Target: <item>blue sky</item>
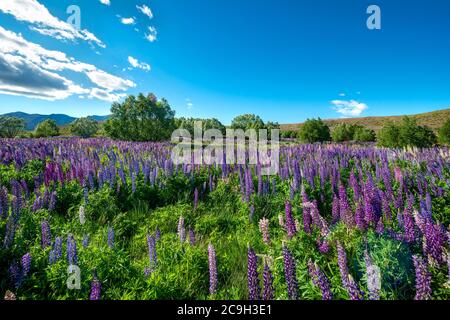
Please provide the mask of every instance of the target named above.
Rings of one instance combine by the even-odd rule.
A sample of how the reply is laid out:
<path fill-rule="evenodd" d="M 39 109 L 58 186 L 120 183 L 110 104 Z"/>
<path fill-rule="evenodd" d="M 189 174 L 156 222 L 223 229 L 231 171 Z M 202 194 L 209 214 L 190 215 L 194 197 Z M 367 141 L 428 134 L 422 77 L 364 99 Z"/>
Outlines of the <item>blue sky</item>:
<path fill-rule="evenodd" d="M 407 114 L 450 108 L 450 2 L 445 0 L 423 1 L 391 0 L 387 1 L 343 0 L 136 0 L 0 0 L 0 114 L 18 110 L 32 113 L 63 113 L 75 116 L 108 114 L 112 101 L 121 100 L 125 95 L 151 92 L 168 100 L 178 116 L 215 117 L 227 125 L 234 116 L 245 113 L 256 113 L 266 120 L 284 123 L 300 122 L 310 117 L 335 118 L 344 117 Z M 381 10 L 381 30 L 369 30 L 366 26 L 368 5 L 378 5 Z M 66 9 L 73 4 L 81 8 L 80 30 L 68 23 Z"/>

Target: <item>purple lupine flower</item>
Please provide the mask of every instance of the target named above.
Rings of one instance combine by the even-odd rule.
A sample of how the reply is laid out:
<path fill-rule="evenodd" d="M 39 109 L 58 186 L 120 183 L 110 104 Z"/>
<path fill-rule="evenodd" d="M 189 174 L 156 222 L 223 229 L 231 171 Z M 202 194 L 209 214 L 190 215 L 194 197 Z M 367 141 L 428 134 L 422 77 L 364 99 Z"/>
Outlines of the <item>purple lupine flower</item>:
<path fill-rule="evenodd" d="M 156 241 L 159 241 L 161 237 L 161 233 L 159 228 L 157 226 L 155 233 L 155 237 Z"/>
<path fill-rule="evenodd" d="M 352 277 L 349 273 L 347 263 L 347 256 L 344 247 L 337 241 L 338 264 L 340 272 L 342 284 L 346 289 L 349 295 L 351 300 L 359 300 L 363 299 L 363 294 L 356 283 Z"/>
<path fill-rule="evenodd" d="M 319 252 L 321 252 L 323 254 L 327 254 L 329 252 L 330 248 L 329 242 L 325 239 L 322 241 L 319 237 L 316 241 Z"/>
<path fill-rule="evenodd" d="M 56 206 L 57 200 L 57 195 L 56 191 L 54 191 L 51 193 L 50 200 L 48 208 L 49 211 L 54 211 Z"/>
<path fill-rule="evenodd" d="M 426 221 L 424 229 L 424 245 L 425 253 L 429 256 L 431 260 L 430 262 L 433 262 L 440 266 L 444 263 L 443 253 L 446 240 L 447 236 L 444 229 L 441 225 L 432 221 L 428 216 L 425 220 Z"/>
<path fill-rule="evenodd" d="M 355 221 L 357 226 L 360 230 L 364 230 L 366 229 L 366 225 L 364 212 L 363 205 L 359 202 L 357 202 L 355 212 Z"/>
<path fill-rule="evenodd" d="M 295 235 L 297 231 L 296 229 L 294 220 L 292 214 L 292 209 L 291 205 L 289 201 L 286 201 L 285 204 L 285 210 L 286 228 L 289 240 L 290 239 Z"/>
<path fill-rule="evenodd" d="M 30 271 L 31 265 L 31 257 L 30 253 L 26 253 L 21 259 L 22 271 L 23 277 L 26 277 Z"/>
<path fill-rule="evenodd" d="M 249 221 L 252 222 L 253 220 L 254 215 L 255 211 L 255 208 L 253 204 L 251 206 L 250 204 L 249 211 Z"/>
<path fill-rule="evenodd" d="M 333 224 L 338 222 L 340 218 L 339 204 L 339 200 L 337 196 L 334 193 L 333 197 L 332 208 L 332 220 Z"/>
<path fill-rule="evenodd" d="M 380 218 L 377 223 L 376 228 L 376 233 L 379 234 L 383 234 L 384 232 L 384 226 L 383 219 Z"/>
<path fill-rule="evenodd" d="M 264 218 L 259 221 L 259 229 L 263 237 L 263 239 L 264 243 L 269 244 L 270 244 L 269 225 L 269 220 L 265 218 Z"/>
<path fill-rule="evenodd" d="M 353 191 L 353 196 L 354 202 L 358 202 L 360 198 L 360 192 L 361 194 L 360 187 L 360 186 L 353 170 L 350 173 L 349 181 L 349 185 Z"/>
<path fill-rule="evenodd" d="M 90 300 L 100 300 L 101 298 L 101 284 L 96 275 L 94 275 L 94 277 L 91 283 L 91 289 L 90 296 Z"/>
<path fill-rule="evenodd" d="M 427 212 L 432 212 L 432 202 L 431 195 L 427 192 L 425 199 L 426 208 Z"/>
<path fill-rule="evenodd" d="M 372 300 L 379 300 L 380 298 L 381 281 L 381 277 L 379 268 L 375 265 L 374 264 L 367 250 L 366 249 L 364 256 L 364 257 L 366 268 L 367 283 L 369 294 L 369 299 Z"/>
<path fill-rule="evenodd" d="M 351 275 L 348 276 L 347 285 L 347 291 L 349 295 L 351 300 L 362 300 L 364 299 L 364 295 L 362 291 L 359 288 L 357 284 Z"/>
<path fill-rule="evenodd" d="M 194 193 L 194 210 L 196 210 L 198 206 L 199 194 L 198 190 L 199 189 L 195 188 Z"/>
<path fill-rule="evenodd" d="M 178 235 L 181 242 L 182 243 L 184 243 L 186 239 L 186 233 L 184 224 L 184 220 L 183 216 L 180 216 L 178 224 Z"/>
<path fill-rule="evenodd" d="M 450 288 L 450 251 L 448 251 L 447 253 L 447 257 L 448 273 L 448 285 Z M 448 246 L 450 249 L 450 228 L 449 226 L 449 231 L 447 231 L 447 240 Z"/>
<path fill-rule="evenodd" d="M 69 234 L 67 240 L 67 258 L 69 265 L 77 265 L 77 253 L 76 242 L 72 234 Z"/>
<path fill-rule="evenodd" d="M 1 187 L 0 185 L 0 218 L 7 218 L 8 216 L 9 204 L 8 195 L 8 191 L 5 187 Z"/>
<path fill-rule="evenodd" d="M 41 224 L 41 245 L 44 250 L 46 247 L 51 246 L 51 232 L 49 223 L 47 220 L 43 220 Z"/>
<path fill-rule="evenodd" d="M 216 253 L 214 248 L 211 242 L 208 246 L 208 254 L 209 266 L 210 286 L 210 294 L 213 295 L 216 293 L 217 289 L 217 276 Z"/>
<path fill-rule="evenodd" d="M 53 264 L 62 257 L 62 238 L 60 237 L 56 237 L 55 240 L 53 247 L 54 248 L 50 251 L 49 258 L 49 264 Z"/>
<path fill-rule="evenodd" d="M 134 194 L 136 191 L 136 174 L 135 176 L 134 172 L 130 172 L 132 185 L 132 193 Z"/>
<path fill-rule="evenodd" d="M 288 293 L 289 299 L 294 300 L 298 299 L 298 285 L 296 273 L 296 264 L 294 258 L 291 253 L 285 245 L 283 245 L 283 250 L 282 248 L 283 253 L 284 263 L 284 270 L 286 282 L 287 283 Z"/>
<path fill-rule="evenodd" d="M 305 190 L 303 186 L 302 187 L 302 193 L 303 213 L 303 224 L 305 233 L 310 234 L 312 233 L 312 226 L 311 228 L 312 218 L 310 213 L 310 209 L 307 205 L 306 207 L 305 204 L 309 203 L 309 200 Z"/>
<path fill-rule="evenodd" d="M 152 268 L 148 267 L 145 267 L 144 270 L 144 276 L 148 278 L 152 273 L 153 272 Z"/>
<path fill-rule="evenodd" d="M 189 231 L 189 239 L 191 246 L 195 246 L 196 242 L 196 239 L 194 230 L 190 228 Z"/>
<path fill-rule="evenodd" d="M 413 214 L 413 197 L 411 194 L 408 198 L 408 200 L 407 205 L 402 216 L 402 224 L 404 231 L 404 238 L 406 242 L 411 243 L 415 241 L 416 237 L 415 226 Z"/>
<path fill-rule="evenodd" d="M 87 248 L 89 245 L 89 235 L 84 235 L 82 242 L 82 244 L 83 248 Z"/>
<path fill-rule="evenodd" d="M 385 193 L 383 193 L 382 200 L 382 205 L 384 216 L 387 222 L 392 220 L 392 214 L 390 206 L 390 201 L 388 197 Z"/>
<path fill-rule="evenodd" d="M 249 296 L 249 300 L 259 300 L 260 298 L 260 292 L 259 277 L 257 269 L 257 263 L 258 259 L 253 249 L 249 247 L 248 250 L 248 269 L 247 271 Z"/>
<path fill-rule="evenodd" d="M 22 282 L 23 277 L 23 273 L 21 272 L 20 267 L 17 261 L 13 261 L 13 262 L 9 267 L 8 271 L 9 271 L 10 278 L 16 289 L 19 288 Z"/>
<path fill-rule="evenodd" d="M 107 243 L 110 248 L 113 249 L 115 245 L 115 233 L 113 228 L 112 227 L 108 227 L 108 236 Z"/>
<path fill-rule="evenodd" d="M 348 280 L 349 276 L 349 273 L 347 265 L 347 256 L 345 250 L 341 244 L 340 242 L 337 242 L 338 266 L 340 271 L 341 279 L 341 280 L 345 288 L 347 285 Z"/>
<path fill-rule="evenodd" d="M 263 300 L 273 300 L 274 298 L 273 278 L 272 274 L 268 265 L 265 262 L 264 266 L 263 279 L 264 290 L 263 288 Z"/>
<path fill-rule="evenodd" d="M 11 248 L 9 247 L 13 244 L 16 230 L 16 223 L 14 222 L 14 218 L 11 214 L 8 219 L 6 224 L 6 228 L 4 240 L 4 248 Z"/>
<path fill-rule="evenodd" d="M 331 291 L 330 284 L 327 278 L 323 272 L 320 269 L 316 263 L 313 263 L 311 259 L 310 259 L 308 263 L 308 269 L 314 285 L 318 287 L 321 291 L 322 295 L 322 300 L 332 300 L 333 296 Z"/>
<path fill-rule="evenodd" d="M 431 274 L 428 269 L 428 263 L 418 255 L 413 255 L 413 261 L 415 268 L 416 278 L 415 283 L 416 289 L 416 293 L 415 300 L 427 300 L 431 299 L 431 292 L 432 294 L 431 285 Z"/>
<path fill-rule="evenodd" d="M 18 196 L 13 196 L 11 203 L 11 215 L 14 220 L 14 224 L 17 224 L 19 221 L 21 215 L 22 205 L 21 199 L 20 195 Z"/>
<path fill-rule="evenodd" d="M 149 256 L 150 265 L 150 269 L 153 270 L 156 268 L 157 264 L 157 258 L 156 245 L 156 241 L 155 237 L 151 236 L 152 235 L 147 235 L 148 252 Z"/>
<path fill-rule="evenodd" d="M 339 211 L 341 220 L 345 222 L 345 223 L 348 227 L 352 227 L 354 224 L 354 220 L 352 210 L 349 204 L 345 187 L 341 184 L 339 186 Z"/>

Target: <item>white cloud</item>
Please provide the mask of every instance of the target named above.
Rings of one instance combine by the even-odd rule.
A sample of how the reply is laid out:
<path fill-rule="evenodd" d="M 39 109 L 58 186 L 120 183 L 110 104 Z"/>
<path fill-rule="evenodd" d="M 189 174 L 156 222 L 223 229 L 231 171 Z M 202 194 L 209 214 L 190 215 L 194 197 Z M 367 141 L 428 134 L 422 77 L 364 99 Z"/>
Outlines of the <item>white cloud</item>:
<path fill-rule="evenodd" d="M 84 94 L 91 93 L 92 88 L 84 88 L 56 72 L 69 71 L 85 74 L 95 86 L 100 87 L 107 91 L 111 96 L 97 94 L 92 96 L 99 98 L 106 97 L 102 100 L 110 101 L 112 95 L 118 95 L 113 91 L 123 91 L 136 86 L 134 82 L 111 75 L 93 65 L 79 61 L 67 56 L 64 52 L 48 50 L 37 44 L 28 41 L 19 35 L 0 26 L 0 92 L 4 94 L 20 95 L 35 98 L 50 100 L 64 99 L 74 94 Z"/>
<path fill-rule="evenodd" d="M 121 21 L 121 23 L 127 25 L 132 25 L 136 24 L 135 18 L 133 17 L 127 18 L 123 18 L 122 16 Z"/>
<path fill-rule="evenodd" d="M 115 102 L 125 97 L 126 95 L 127 94 L 122 94 L 112 93 L 106 90 L 98 89 L 100 88 L 93 88 L 90 93 L 88 97 L 91 99 L 95 98 L 101 100 L 111 102 Z"/>
<path fill-rule="evenodd" d="M 100 0 L 101 3 L 105 5 L 110 6 L 111 2 L 110 4 L 110 0 Z"/>
<path fill-rule="evenodd" d="M 138 59 L 134 58 L 130 56 L 128 57 L 128 61 L 133 68 L 137 68 L 141 69 L 145 71 L 149 71 L 151 70 L 151 66 L 148 64 L 144 62 L 139 62 Z"/>
<path fill-rule="evenodd" d="M 346 117 L 356 117 L 361 115 L 368 107 L 366 104 L 353 100 L 346 101 L 344 100 L 334 100 L 330 102 L 334 105 L 334 110 L 339 113 Z"/>
<path fill-rule="evenodd" d="M 145 37 L 148 41 L 153 42 L 157 40 L 157 31 L 155 27 L 152 26 L 148 27 L 149 33 L 150 34 L 145 34 Z"/>
<path fill-rule="evenodd" d="M 69 40 L 74 41 L 78 39 L 94 43 L 101 47 L 107 47 L 95 35 L 87 30 L 80 30 L 68 23 L 59 19 L 51 14 L 46 7 L 36 0 L 0 0 L 0 11 L 7 14 L 14 16 L 16 20 L 31 23 L 30 29 L 44 35 L 52 37 L 61 40 Z"/>
<path fill-rule="evenodd" d="M 148 6 L 144 5 L 141 6 L 143 7 L 137 6 L 136 7 L 141 13 L 145 15 L 151 19 L 153 18 L 153 14 L 151 10 Z"/>
<path fill-rule="evenodd" d="M 191 100 L 192 99 L 186 99 L 186 105 L 188 110 L 189 110 L 193 109 L 194 105 Z"/>
<path fill-rule="evenodd" d="M 136 84 L 129 80 L 125 80 L 121 78 L 107 73 L 101 70 L 93 70 L 95 71 L 90 71 L 86 73 L 86 74 L 91 81 L 100 87 L 108 90 L 109 91 L 114 91 L 119 90 L 124 91 L 128 89 L 136 86 Z"/>
<path fill-rule="evenodd" d="M 344 97 L 347 95 L 344 93 L 340 93 L 339 96 Z"/>

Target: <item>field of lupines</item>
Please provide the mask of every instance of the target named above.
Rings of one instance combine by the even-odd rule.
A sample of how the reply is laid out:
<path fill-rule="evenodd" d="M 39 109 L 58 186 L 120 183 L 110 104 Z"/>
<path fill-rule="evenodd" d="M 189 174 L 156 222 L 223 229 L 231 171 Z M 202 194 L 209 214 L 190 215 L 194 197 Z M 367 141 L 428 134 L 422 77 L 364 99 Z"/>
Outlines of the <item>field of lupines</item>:
<path fill-rule="evenodd" d="M 449 149 L 396 150 L 340 145 L 303 145 L 282 147 L 279 174 L 275 176 L 260 176 L 260 168 L 235 165 L 209 166 L 174 166 L 170 159 L 170 144 L 117 142 L 103 139 L 72 139 L 0 140 L 0 293 L 10 299 L 364 299 L 450 299 L 450 153 Z M 68 289 L 69 266 L 77 266 L 81 272 L 80 289 Z"/>

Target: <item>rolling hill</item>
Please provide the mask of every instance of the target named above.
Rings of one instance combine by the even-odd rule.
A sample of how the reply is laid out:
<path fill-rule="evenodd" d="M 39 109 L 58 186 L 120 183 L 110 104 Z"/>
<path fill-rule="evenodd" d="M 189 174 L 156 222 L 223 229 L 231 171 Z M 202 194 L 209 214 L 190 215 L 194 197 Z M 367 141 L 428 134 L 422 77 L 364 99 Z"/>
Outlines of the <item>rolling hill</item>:
<path fill-rule="evenodd" d="M 26 124 L 26 130 L 30 131 L 35 129 L 36 125 L 43 121 L 47 119 L 55 120 L 56 124 L 59 126 L 65 126 L 76 120 L 76 118 L 63 114 L 54 114 L 48 115 L 34 114 L 30 114 L 22 112 L 14 112 L 1 115 L 4 116 L 16 117 L 24 120 Z M 109 116 L 89 116 L 97 121 L 105 121 Z"/>
<path fill-rule="evenodd" d="M 323 120 L 330 126 L 331 130 L 334 126 L 345 123 L 348 124 L 356 124 L 361 125 L 374 130 L 377 133 L 383 126 L 386 121 L 390 121 L 397 122 L 401 121 L 404 116 L 381 116 L 379 117 L 373 117 L 351 118 L 333 119 L 329 119 Z M 419 125 L 424 125 L 428 126 L 434 130 L 440 128 L 447 119 L 450 119 L 450 109 L 443 109 L 445 110 L 440 110 L 421 114 L 409 115 L 412 118 L 416 119 Z M 295 124 L 281 124 L 281 131 L 287 131 L 291 130 L 295 131 L 298 130 L 302 123 Z"/>

